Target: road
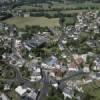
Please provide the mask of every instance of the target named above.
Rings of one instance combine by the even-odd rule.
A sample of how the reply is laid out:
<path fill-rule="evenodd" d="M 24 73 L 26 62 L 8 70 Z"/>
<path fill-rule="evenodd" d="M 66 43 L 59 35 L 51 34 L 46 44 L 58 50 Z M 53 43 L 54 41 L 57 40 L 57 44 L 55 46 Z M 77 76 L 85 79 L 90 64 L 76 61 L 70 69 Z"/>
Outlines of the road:
<path fill-rule="evenodd" d="M 38 100 L 44 100 L 44 99 L 48 94 L 49 81 L 48 78 L 49 80 L 48 75 L 49 74 L 43 71 L 42 72 L 43 78 L 42 83 L 43 81 L 43 86 L 40 91 L 40 93 L 38 97 Z"/>
<path fill-rule="evenodd" d="M 43 73 L 43 86 L 41 90 L 40 89 L 40 94 L 38 98 L 38 100 L 45 100 L 43 99 L 47 96 L 48 92 L 48 85 L 50 84 L 48 79 L 49 79 L 48 75 L 44 72 Z M 56 80 L 56 82 L 60 82 L 60 84 L 63 84 L 64 81 L 68 80 L 77 76 L 83 75 L 87 74 L 86 73 L 79 71 L 81 72 L 78 72 L 70 76 L 64 78 L 60 81 Z M 58 41 L 58 46 L 59 44 L 63 45 L 62 43 L 62 39 L 63 40 L 65 36 L 64 32 L 63 32 Z M 73 57 L 71 51 L 67 48 L 65 48 L 65 51 L 67 54 L 68 52 L 71 57 L 73 60 Z"/>
<path fill-rule="evenodd" d="M 63 82 L 74 78 L 75 77 L 79 77 L 77 76 L 84 75 L 82 76 L 89 74 L 82 71 L 78 71 L 80 72 L 76 72 L 76 73 L 71 75 L 71 76 L 66 77 L 59 81 L 59 82 Z"/>

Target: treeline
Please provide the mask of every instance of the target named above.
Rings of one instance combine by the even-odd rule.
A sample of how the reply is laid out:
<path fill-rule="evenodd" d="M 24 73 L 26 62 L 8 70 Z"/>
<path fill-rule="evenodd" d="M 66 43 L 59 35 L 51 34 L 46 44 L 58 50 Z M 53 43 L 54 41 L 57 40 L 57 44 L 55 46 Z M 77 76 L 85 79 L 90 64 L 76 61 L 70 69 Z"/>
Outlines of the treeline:
<path fill-rule="evenodd" d="M 29 12 L 30 13 L 30 17 L 31 16 L 39 17 L 44 16 L 48 18 L 57 18 L 61 16 L 66 17 L 73 17 L 77 15 L 77 13 L 73 13 L 69 14 L 70 13 L 66 14 L 68 13 L 64 13 L 61 11 L 74 10 L 91 10 L 89 9 L 93 10 L 98 9 L 100 8 L 96 6 L 92 6 L 90 7 L 80 7 L 72 8 L 74 7 L 68 8 L 60 8 L 46 9 L 26 9 L 28 10 L 24 9 L 22 10 L 23 14 L 22 15 L 25 13 Z M 56 13 L 53 13 L 54 12 Z"/>
<path fill-rule="evenodd" d="M 69 10 L 85 10 L 92 9 L 90 10 L 99 9 L 100 7 L 96 6 L 85 6 L 87 7 L 83 6 L 84 7 L 80 6 L 79 7 L 75 7 L 63 8 L 65 7 L 59 8 L 54 8 L 46 9 L 42 9 L 42 6 L 41 9 L 34 9 L 36 8 L 28 9 L 24 9 L 21 11 L 26 12 L 42 12 L 55 11 L 62 11 L 66 10 L 64 11 Z"/>
<path fill-rule="evenodd" d="M 32 26 L 26 25 L 24 29 L 19 29 L 21 30 L 26 32 L 26 33 L 22 35 L 22 40 L 29 39 L 33 38 L 31 37 L 35 35 L 33 34 L 37 34 L 40 30 L 41 34 L 43 32 L 48 32 L 49 31 L 48 27 L 42 27 L 38 25 Z"/>
<path fill-rule="evenodd" d="M 12 14 L 3 12 L 3 14 L 1 11 L 0 16 L 0 20 L 4 20 L 9 18 L 13 16 Z"/>
<path fill-rule="evenodd" d="M 91 2 L 98 3 L 96 2 L 100 3 L 100 0 L 65 0 L 68 1 L 75 3 L 83 3 L 88 1 Z"/>
<path fill-rule="evenodd" d="M 60 13 L 56 13 L 52 15 L 52 14 L 45 13 L 41 12 L 42 13 L 30 13 L 30 16 L 35 17 L 42 17 L 43 16 L 49 18 L 60 18 L 61 16 L 64 17 L 76 17 L 77 13 L 68 14 Z"/>
<path fill-rule="evenodd" d="M 34 4 L 41 3 L 46 3 L 59 2 L 63 2 L 64 3 L 66 1 L 66 2 L 77 3 L 83 3 L 88 1 L 91 2 L 96 3 L 100 3 L 100 0 L 4 0 L 0 0 L 0 4 L 2 5 L 3 3 L 5 5 L 6 3 L 6 5 L 14 3 L 15 4 L 27 4 L 36 3 Z"/>
<path fill-rule="evenodd" d="M 64 2 L 65 0 L 18 0 L 18 2 L 20 2 L 20 3 L 51 3 L 53 1 L 53 2 Z M 66 2 L 72 2 L 72 3 L 83 3 L 89 1 L 89 2 L 100 3 L 100 0 L 66 0 Z M 17 1 L 17 0 L 16 0 Z"/>
<path fill-rule="evenodd" d="M 64 0 L 19 0 L 20 3 L 48 3 L 53 1 L 58 2 L 62 2 Z"/>
<path fill-rule="evenodd" d="M 24 2 L 31 3 L 42 3 L 55 2 L 64 2 L 65 0 L 18 0 L 19 2 L 26 3 Z M 100 4 L 100 0 L 66 0 L 67 3 L 68 2 L 79 3 L 83 3 L 88 1 L 91 2 L 99 2 Z"/>
<path fill-rule="evenodd" d="M 37 33 L 39 30 L 41 32 L 48 31 L 48 27 L 42 27 L 38 25 L 32 26 L 26 25 L 25 27 L 25 31 L 31 33 Z"/>

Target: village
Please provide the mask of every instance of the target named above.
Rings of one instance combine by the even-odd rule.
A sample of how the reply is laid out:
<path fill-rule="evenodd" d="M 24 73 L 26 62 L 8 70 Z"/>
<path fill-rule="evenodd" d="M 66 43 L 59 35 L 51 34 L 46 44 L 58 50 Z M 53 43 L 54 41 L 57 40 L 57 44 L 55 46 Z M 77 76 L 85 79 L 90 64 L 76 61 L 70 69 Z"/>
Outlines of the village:
<path fill-rule="evenodd" d="M 63 27 L 63 32 L 60 30 L 56 30 L 48 28 L 48 31 L 40 32 L 40 31 L 29 38 L 25 37 L 25 39 L 22 39 L 22 35 L 23 36 L 29 33 L 23 31 L 19 31 L 15 25 L 11 25 L 4 23 L 0 23 L 0 66 L 7 66 L 9 67 L 7 71 L 2 72 L 2 70 L 6 70 L 5 67 L 0 68 L 0 80 L 4 83 L 1 83 L 0 90 L 5 91 L 0 93 L 0 98 L 2 98 L 2 100 L 14 100 L 10 98 L 6 95 L 6 91 L 12 91 L 12 88 L 22 99 L 23 100 L 44 100 L 44 96 L 48 96 L 49 90 L 49 85 L 57 89 L 59 88 L 64 97 L 64 100 L 67 98 L 71 99 L 75 96 L 78 100 L 82 100 L 80 95 L 84 95 L 84 91 L 82 87 L 83 85 L 91 83 L 95 80 L 99 81 L 100 79 L 100 25 L 100 12 L 98 11 L 88 11 L 90 12 L 85 12 L 77 14 L 77 21 L 74 25 L 70 25 L 66 27 Z M 38 87 L 38 88 L 33 86 L 34 82 L 36 84 L 40 83 Z M 75 94 L 75 90 L 78 91 L 78 94 Z M 15 86 L 11 86 L 15 84 L 17 84 Z"/>

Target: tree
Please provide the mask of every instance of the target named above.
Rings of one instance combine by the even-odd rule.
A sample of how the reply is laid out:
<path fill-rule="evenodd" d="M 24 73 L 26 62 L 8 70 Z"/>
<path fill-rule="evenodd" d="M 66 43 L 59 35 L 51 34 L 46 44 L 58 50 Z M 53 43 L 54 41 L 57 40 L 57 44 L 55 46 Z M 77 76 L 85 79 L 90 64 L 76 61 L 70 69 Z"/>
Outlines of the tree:
<path fill-rule="evenodd" d="M 63 28 L 65 20 L 65 19 L 62 15 L 59 21 L 60 24 Z"/>
<path fill-rule="evenodd" d="M 86 93 L 84 99 L 85 100 L 92 100 L 93 98 L 97 99 L 96 98 L 88 93 Z"/>
<path fill-rule="evenodd" d="M 0 90 L 3 90 L 4 86 L 4 82 L 0 81 Z"/>
<path fill-rule="evenodd" d="M 50 96 L 45 99 L 47 100 L 63 100 L 57 96 Z"/>
<path fill-rule="evenodd" d="M 64 100 L 64 96 L 61 91 L 60 89 L 56 89 L 53 87 L 52 86 L 49 92 L 49 98 L 48 96 L 46 100 Z"/>

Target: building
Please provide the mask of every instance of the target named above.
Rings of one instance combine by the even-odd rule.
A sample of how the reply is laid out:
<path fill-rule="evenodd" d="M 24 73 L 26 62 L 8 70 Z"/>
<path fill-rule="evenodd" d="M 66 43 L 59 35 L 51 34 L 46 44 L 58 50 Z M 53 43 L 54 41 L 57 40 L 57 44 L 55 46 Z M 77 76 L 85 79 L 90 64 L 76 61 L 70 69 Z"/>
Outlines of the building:
<path fill-rule="evenodd" d="M 0 100 L 11 100 L 3 93 L 1 93 L 0 96 Z"/>
<path fill-rule="evenodd" d="M 34 89 L 22 86 L 18 86 L 15 90 L 20 96 L 24 98 L 24 100 L 36 100 L 37 96 L 37 93 Z"/>
<path fill-rule="evenodd" d="M 27 88 L 22 87 L 24 86 L 19 86 L 14 90 L 21 96 L 22 96 L 27 92 Z"/>
<path fill-rule="evenodd" d="M 45 35 L 41 36 L 43 35 L 37 35 L 39 34 L 35 35 L 34 38 L 33 36 L 31 40 L 27 40 L 23 43 L 25 48 L 26 48 L 30 51 L 33 47 L 34 48 L 40 47 L 46 45 L 49 41 L 48 37 Z"/>

